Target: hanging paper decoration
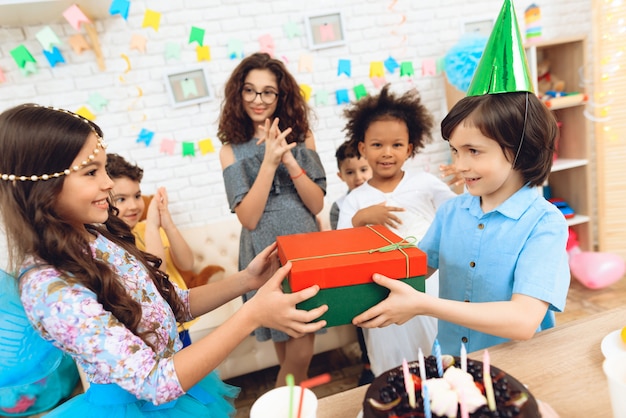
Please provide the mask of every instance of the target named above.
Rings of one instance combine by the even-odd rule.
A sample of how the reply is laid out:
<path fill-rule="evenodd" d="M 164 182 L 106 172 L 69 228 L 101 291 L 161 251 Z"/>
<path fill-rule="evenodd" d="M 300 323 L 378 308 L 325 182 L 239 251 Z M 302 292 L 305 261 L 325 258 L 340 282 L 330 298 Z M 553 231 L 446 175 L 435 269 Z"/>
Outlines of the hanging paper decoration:
<path fill-rule="evenodd" d="M 74 4 L 63 12 L 63 15 L 70 24 L 76 31 L 80 31 L 81 24 L 87 23 L 91 23 L 91 22 L 78 6 Z"/>
<path fill-rule="evenodd" d="M 433 59 L 425 59 L 422 63 L 422 75 L 425 76 L 433 76 L 437 74 L 435 60 Z"/>
<path fill-rule="evenodd" d="M 260 36 L 258 40 L 260 45 L 259 50 L 260 52 L 264 52 L 268 54 L 272 57 L 274 57 L 275 49 L 275 44 L 274 40 L 270 34 L 265 34 L 261 36 Z"/>
<path fill-rule="evenodd" d="M 165 51 L 165 58 L 168 59 L 173 59 L 180 60 L 180 57 L 181 49 L 179 44 L 174 42 L 169 42 L 166 44 Z"/>
<path fill-rule="evenodd" d="M 375 77 L 383 77 L 384 75 L 384 65 L 382 61 L 375 61 L 370 63 L 369 78 Z"/>
<path fill-rule="evenodd" d="M 54 46 L 62 45 L 59 39 L 52 29 L 48 26 L 45 27 L 36 34 L 37 38 L 44 50 L 51 51 Z"/>
<path fill-rule="evenodd" d="M 353 90 L 355 94 L 356 99 L 359 100 L 364 97 L 368 94 L 366 89 L 364 85 L 363 84 L 359 84 L 353 88 Z"/>
<path fill-rule="evenodd" d="M 388 72 L 393 74 L 395 71 L 399 66 L 398 62 L 392 57 L 390 55 L 384 62 L 385 68 L 386 68 Z"/>
<path fill-rule="evenodd" d="M 160 144 L 160 152 L 172 155 L 174 154 L 174 148 L 176 143 L 173 139 L 163 138 Z"/>
<path fill-rule="evenodd" d="M 141 35 L 137 34 L 132 34 L 129 49 L 132 50 L 136 50 L 142 53 L 145 53 L 146 51 L 147 38 Z"/>
<path fill-rule="evenodd" d="M 108 100 L 101 95 L 100 93 L 96 92 L 89 94 L 88 102 L 91 107 L 96 111 L 100 111 L 108 104 Z"/>
<path fill-rule="evenodd" d="M 308 102 L 311 96 L 312 88 L 312 87 L 306 84 L 300 84 L 300 89 L 304 97 L 305 101 L 307 101 Z"/>
<path fill-rule="evenodd" d="M 113 0 L 110 6 L 109 11 L 110 15 L 120 14 L 125 20 L 128 20 L 128 16 L 130 4 L 130 0 Z"/>
<path fill-rule="evenodd" d="M 349 78 L 351 75 L 351 61 L 347 59 L 339 59 L 338 64 L 338 71 L 337 75 L 339 76 L 343 74 L 347 75 Z"/>
<path fill-rule="evenodd" d="M 385 77 L 371 77 L 371 80 L 375 88 L 380 88 L 387 84 Z"/>
<path fill-rule="evenodd" d="M 198 143 L 200 151 L 202 155 L 206 155 L 208 153 L 214 153 L 215 151 L 212 141 L 210 138 L 205 138 L 207 139 L 200 140 Z"/>
<path fill-rule="evenodd" d="M 302 54 L 299 59 L 298 67 L 298 71 L 301 72 L 312 72 L 313 70 L 313 58 L 311 55 L 307 54 Z"/>
<path fill-rule="evenodd" d="M 144 128 L 142 128 L 136 140 L 137 144 L 142 142 L 146 144 L 146 146 L 149 146 L 154 136 L 154 132 L 148 130 Z"/>
<path fill-rule="evenodd" d="M 285 33 L 289 40 L 297 36 L 301 36 L 300 30 L 297 24 L 291 21 L 288 21 L 283 27 Z"/>
<path fill-rule="evenodd" d="M 241 40 L 236 39 L 232 39 L 228 41 L 228 56 L 230 59 L 243 58 L 243 44 Z"/>
<path fill-rule="evenodd" d="M 400 76 L 413 76 L 414 72 L 413 63 L 409 61 L 406 61 L 401 63 L 400 68 Z"/>
<path fill-rule="evenodd" d="M 43 52 L 48 61 L 52 67 L 55 67 L 57 63 L 65 63 L 65 61 L 59 49 L 55 46 L 56 47 L 53 47 L 51 51 L 44 50 Z"/>
<path fill-rule="evenodd" d="M 21 67 L 20 69 L 21 73 L 25 76 L 29 76 L 31 74 L 36 74 L 38 71 L 36 64 L 33 62 L 27 62 L 22 69 Z"/>
<path fill-rule="evenodd" d="M 195 148 L 194 143 L 190 142 L 182 142 L 182 155 L 185 156 L 195 156 Z"/>
<path fill-rule="evenodd" d="M 29 62 L 34 64 L 36 61 L 32 55 L 24 45 L 20 45 L 10 51 L 10 53 L 20 69 L 23 69 Z"/>
<path fill-rule="evenodd" d="M 151 27 L 156 31 L 158 32 L 160 24 L 161 14 L 161 13 L 148 9 L 147 9 L 144 15 L 144 19 L 142 25 L 143 28 L 147 27 Z"/>
<path fill-rule="evenodd" d="M 205 30 L 197 27 L 192 26 L 191 29 L 188 44 L 195 42 L 200 46 L 204 45 Z"/>
<path fill-rule="evenodd" d="M 205 61 L 209 61 L 211 60 L 210 47 L 207 45 L 203 46 L 197 46 L 196 49 L 197 62 Z"/>
<path fill-rule="evenodd" d="M 75 53 L 80 55 L 84 51 L 90 50 L 91 49 L 85 38 L 80 34 L 76 34 L 71 36 L 68 40 L 68 42 L 72 48 Z"/>
<path fill-rule="evenodd" d="M 348 103 L 350 102 L 347 89 L 340 89 L 336 91 L 336 96 L 337 104 Z"/>
<path fill-rule="evenodd" d="M 541 15 L 541 11 L 539 6 L 533 3 L 526 8 L 524 16 L 525 18 L 526 40 L 530 42 L 540 40 L 542 36 Z"/>
<path fill-rule="evenodd" d="M 315 97 L 315 104 L 318 106 L 323 105 L 327 105 L 328 103 L 328 91 L 324 90 L 316 90 Z"/>
<path fill-rule="evenodd" d="M 74 112 L 75 113 L 91 121 L 95 121 L 96 117 L 89 109 L 84 106 L 83 106 Z"/>

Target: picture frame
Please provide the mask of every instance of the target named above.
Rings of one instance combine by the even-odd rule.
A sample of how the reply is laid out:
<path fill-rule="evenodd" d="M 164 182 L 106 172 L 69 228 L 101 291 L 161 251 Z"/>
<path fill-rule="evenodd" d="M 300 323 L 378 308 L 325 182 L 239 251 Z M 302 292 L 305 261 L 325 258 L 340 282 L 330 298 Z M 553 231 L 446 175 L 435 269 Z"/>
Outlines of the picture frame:
<path fill-rule="evenodd" d="M 309 14 L 305 16 L 305 25 L 309 49 L 315 50 L 320 49 L 344 45 L 346 43 L 345 36 L 345 26 L 342 13 L 339 11 L 328 11 Z"/>
<path fill-rule="evenodd" d="M 166 87 L 171 105 L 176 108 L 186 106 L 197 104 L 209 101 L 214 98 L 214 94 L 206 67 L 197 66 L 199 67 L 189 67 L 168 72 L 164 75 Z"/>
<path fill-rule="evenodd" d="M 467 33 L 474 34 L 486 37 L 488 38 L 492 32 L 494 21 L 493 19 L 482 19 L 480 20 L 464 20 L 461 25 L 461 33 Z"/>

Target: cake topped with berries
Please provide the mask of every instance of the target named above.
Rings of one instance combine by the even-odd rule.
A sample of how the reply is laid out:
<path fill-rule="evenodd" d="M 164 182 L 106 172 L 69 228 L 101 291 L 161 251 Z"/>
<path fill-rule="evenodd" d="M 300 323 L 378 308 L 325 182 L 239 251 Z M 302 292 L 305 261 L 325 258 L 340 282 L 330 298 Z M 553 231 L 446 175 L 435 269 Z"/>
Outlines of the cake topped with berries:
<path fill-rule="evenodd" d="M 490 373 L 495 401 L 493 407 L 489 407 L 483 376 L 483 362 L 467 359 L 467 371 L 462 371 L 459 357 L 442 356 L 443 376 L 439 376 L 436 357 L 432 356 L 424 358 L 426 378 L 424 382 L 420 379 L 419 361 L 408 362 L 408 369 L 413 382 L 415 394 L 413 401 L 407 394 L 404 374 L 401 366 L 387 371 L 376 378 L 367 390 L 363 404 L 363 418 L 395 417 L 400 418 L 424 417 L 424 400 L 422 396 L 422 384 L 427 387 L 430 413 L 433 418 L 457 417 L 461 415 L 459 401 L 463 398 L 463 404 L 471 418 L 486 417 L 540 418 L 536 400 L 525 387 L 513 377 L 498 368 L 491 366 Z M 413 408 L 409 403 L 414 403 Z"/>

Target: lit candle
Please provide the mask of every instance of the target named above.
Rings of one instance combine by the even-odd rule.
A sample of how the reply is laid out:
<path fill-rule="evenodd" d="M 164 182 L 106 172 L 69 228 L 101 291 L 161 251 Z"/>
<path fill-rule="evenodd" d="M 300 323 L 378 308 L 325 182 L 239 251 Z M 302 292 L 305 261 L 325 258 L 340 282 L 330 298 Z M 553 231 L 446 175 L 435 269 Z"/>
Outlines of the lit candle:
<path fill-rule="evenodd" d="M 402 365 L 405 387 L 406 391 L 408 395 L 409 405 L 411 408 L 415 408 L 416 406 L 415 388 L 413 379 L 408 367 L 406 359 L 403 359 Z"/>
<path fill-rule="evenodd" d="M 440 345 L 437 339 L 435 339 L 434 344 L 434 352 L 436 360 L 437 369 L 438 375 L 439 377 L 443 377 L 443 369 L 441 351 Z"/>
<path fill-rule="evenodd" d="M 422 383 L 422 390 L 423 404 L 424 418 L 432 418 L 432 415 L 430 405 L 429 393 L 427 385 L 423 382 Z"/>
<path fill-rule="evenodd" d="M 490 358 L 488 350 L 484 350 L 483 361 L 483 380 L 488 406 L 491 411 L 495 411 L 496 409 L 495 399 L 492 381 L 490 373 Z"/>
<path fill-rule="evenodd" d="M 418 354 L 419 368 L 420 378 L 422 382 L 422 388 L 424 385 L 425 380 L 426 382 L 427 376 L 426 378 L 425 363 L 424 356 L 421 347 L 418 350 Z"/>
<path fill-rule="evenodd" d="M 461 369 L 463 372 L 467 372 L 467 353 L 466 348 L 464 343 L 462 343 L 461 348 Z"/>

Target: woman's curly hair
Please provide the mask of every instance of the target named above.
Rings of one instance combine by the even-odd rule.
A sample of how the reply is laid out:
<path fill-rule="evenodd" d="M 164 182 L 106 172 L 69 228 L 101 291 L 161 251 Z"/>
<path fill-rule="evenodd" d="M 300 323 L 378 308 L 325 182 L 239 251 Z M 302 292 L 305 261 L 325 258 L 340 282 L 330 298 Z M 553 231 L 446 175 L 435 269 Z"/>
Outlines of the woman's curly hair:
<path fill-rule="evenodd" d="M 282 62 L 271 57 L 266 53 L 255 53 L 242 60 L 240 64 L 236 67 L 225 85 L 225 94 L 219 119 L 217 136 L 222 143 L 239 144 L 247 142 L 252 139 L 255 131 L 254 124 L 245 111 L 242 95 L 242 90 L 246 78 L 251 70 L 269 70 L 276 78 L 279 93 L 274 117 L 279 117 L 281 129 L 292 128 L 292 133 L 287 137 L 287 142 L 304 142 L 309 129 L 309 115 L 311 111 L 296 80 L 289 72 Z"/>
<path fill-rule="evenodd" d="M 348 121 L 343 129 L 353 149 L 358 150 L 358 143 L 363 142 L 367 130 L 371 123 L 382 120 L 400 120 L 406 124 L 409 137 L 409 144 L 413 144 L 412 157 L 428 143 L 432 141 L 432 131 L 434 124 L 433 118 L 427 108 L 422 104 L 420 94 L 415 90 L 408 91 L 400 96 L 389 91 L 390 85 L 386 84 L 381 90 L 380 94 L 376 96 L 369 95 L 362 99 L 349 105 L 343 112 Z"/>

